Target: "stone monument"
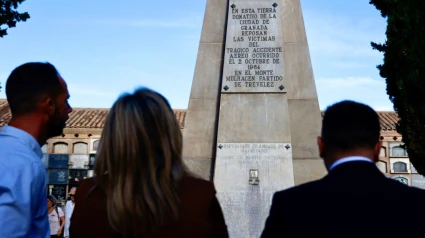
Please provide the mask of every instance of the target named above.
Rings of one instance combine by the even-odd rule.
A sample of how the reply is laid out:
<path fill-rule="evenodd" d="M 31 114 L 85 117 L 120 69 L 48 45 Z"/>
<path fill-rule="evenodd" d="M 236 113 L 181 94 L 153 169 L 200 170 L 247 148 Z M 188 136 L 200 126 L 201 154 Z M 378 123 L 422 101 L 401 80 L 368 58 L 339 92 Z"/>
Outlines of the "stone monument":
<path fill-rule="evenodd" d="M 316 137 L 320 134 L 321 118 L 301 9 L 300 0 L 207 0 L 207 4 L 184 131 L 183 158 L 191 170 L 204 178 L 214 181 L 217 193 L 231 237 L 259 237 L 264 227 L 274 192 L 324 176 L 326 172 L 317 150 Z"/>

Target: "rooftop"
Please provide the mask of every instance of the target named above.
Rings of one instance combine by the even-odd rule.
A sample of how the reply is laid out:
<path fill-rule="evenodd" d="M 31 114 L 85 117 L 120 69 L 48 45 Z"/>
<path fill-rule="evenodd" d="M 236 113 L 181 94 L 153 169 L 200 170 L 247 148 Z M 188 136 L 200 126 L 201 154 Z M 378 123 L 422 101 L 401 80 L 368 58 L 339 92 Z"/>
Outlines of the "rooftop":
<path fill-rule="evenodd" d="M 67 128 L 87 128 L 92 129 L 99 128 L 103 128 L 109 108 L 73 108 L 73 110 L 70 114 L 67 123 Z M 380 118 L 381 126 L 382 131 L 396 131 L 396 124 L 399 120 L 397 113 L 393 112 L 385 112 L 379 111 L 378 114 Z M 8 104 L 6 99 L 0 99 L 0 128 L 9 121 L 11 117 L 11 114 L 9 109 Z M 186 116 L 186 110 L 182 109 L 173 109 L 174 113 L 179 123 L 181 128 L 185 128 L 184 127 Z"/>

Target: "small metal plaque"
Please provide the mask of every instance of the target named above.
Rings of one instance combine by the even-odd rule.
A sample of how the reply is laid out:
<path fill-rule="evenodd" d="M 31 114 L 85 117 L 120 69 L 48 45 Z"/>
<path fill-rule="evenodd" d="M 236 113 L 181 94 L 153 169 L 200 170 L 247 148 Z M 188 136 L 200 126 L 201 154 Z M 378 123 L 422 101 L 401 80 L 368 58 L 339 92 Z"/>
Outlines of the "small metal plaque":
<path fill-rule="evenodd" d="M 62 169 L 53 169 L 48 171 L 48 183 L 51 184 L 67 184 L 68 178 L 68 170 Z"/>
<path fill-rule="evenodd" d="M 49 157 L 49 163 L 48 161 L 49 168 L 58 168 L 56 169 L 63 168 L 68 168 L 69 156 L 68 154 L 50 154 Z"/>
<path fill-rule="evenodd" d="M 249 184 L 252 185 L 258 185 L 259 183 L 259 178 L 258 180 L 259 175 L 258 174 L 258 170 L 256 169 L 251 169 L 249 173 Z"/>
<path fill-rule="evenodd" d="M 69 168 L 72 169 L 88 169 L 89 165 L 89 155 L 85 154 L 72 154 L 71 156 L 70 154 L 69 164 Z"/>

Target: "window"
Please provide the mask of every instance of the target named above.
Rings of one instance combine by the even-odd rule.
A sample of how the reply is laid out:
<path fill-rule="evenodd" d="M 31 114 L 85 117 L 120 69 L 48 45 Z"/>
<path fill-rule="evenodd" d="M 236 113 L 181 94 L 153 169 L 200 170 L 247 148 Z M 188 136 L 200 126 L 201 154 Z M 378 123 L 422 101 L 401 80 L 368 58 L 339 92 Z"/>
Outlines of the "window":
<path fill-rule="evenodd" d="M 99 140 L 97 140 L 93 142 L 93 151 L 97 151 L 99 143 Z"/>
<path fill-rule="evenodd" d="M 383 173 L 387 173 L 387 167 L 386 162 L 382 161 L 378 161 L 376 164 L 376 165 L 381 172 Z"/>
<path fill-rule="evenodd" d="M 386 157 L 386 147 L 381 147 L 381 148 L 380 152 L 379 157 Z"/>
<path fill-rule="evenodd" d="M 407 155 L 407 153 L 405 149 L 403 148 L 402 143 L 398 142 L 393 142 L 391 143 L 390 144 L 390 156 L 393 157 L 406 157 Z"/>
<path fill-rule="evenodd" d="M 88 144 L 83 142 L 76 142 L 78 143 L 74 143 L 73 148 L 73 153 L 76 154 L 84 154 L 88 153 Z"/>
<path fill-rule="evenodd" d="M 54 144 L 54 149 L 53 153 L 60 154 L 67 154 L 68 152 L 68 144 L 63 142 L 59 142 Z"/>
<path fill-rule="evenodd" d="M 407 164 L 403 162 L 395 162 L 393 166 L 394 170 L 395 173 L 400 172 L 408 172 L 407 169 Z"/>
<path fill-rule="evenodd" d="M 407 156 L 406 155 L 406 151 L 400 146 L 394 146 L 392 149 L 392 156 L 397 157 Z"/>

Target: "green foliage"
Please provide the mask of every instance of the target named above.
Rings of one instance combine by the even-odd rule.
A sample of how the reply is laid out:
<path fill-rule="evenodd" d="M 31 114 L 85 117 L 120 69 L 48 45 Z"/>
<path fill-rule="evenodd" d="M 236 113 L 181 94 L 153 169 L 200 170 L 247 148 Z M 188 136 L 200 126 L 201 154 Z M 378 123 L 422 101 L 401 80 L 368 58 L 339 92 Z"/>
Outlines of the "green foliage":
<path fill-rule="evenodd" d="M 386 79 L 387 89 L 387 93 L 394 106 L 394 110 L 398 113 L 400 119 L 397 125 L 397 131 L 401 134 L 411 162 L 421 175 L 425 175 L 425 0 L 370 0 L 370 4 L 372 4 L 380 11 L 382 16 L 387 18 L 387 28 L 386 33 L 387 39 L 384 44 L 371 43 L 372 47 L 384 54 L 384 63 L 376 67 L 380 70 L 380 76 Z"/>
<path fill-rule="evenodd" d="M 28 12 L 22 13 L 17 12 L 16 10 L 19 4 L 20 4 L 26 0 L 0 0 L 0 37 L 4 37 L 7 33 L 7 27 L 9 28 L 16 27 L 16 23 L 22 21 L 26 22 L 25 21 L 31 17 L 29 16 Z"/>

